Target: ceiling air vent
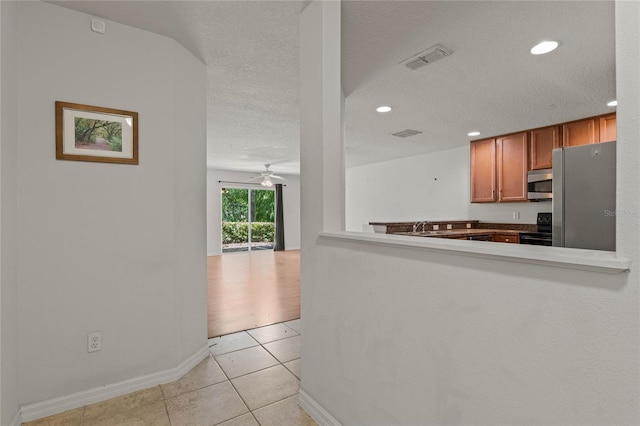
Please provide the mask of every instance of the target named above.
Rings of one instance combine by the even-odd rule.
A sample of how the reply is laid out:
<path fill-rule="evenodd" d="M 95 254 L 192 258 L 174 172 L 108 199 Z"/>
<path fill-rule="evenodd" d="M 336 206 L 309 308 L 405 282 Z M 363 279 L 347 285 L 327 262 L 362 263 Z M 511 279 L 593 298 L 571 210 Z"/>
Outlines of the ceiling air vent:
<path fill-rule="evenodd" d="M 415 130 L 407 129 L 406 130 L 400 131 L 392 134 L 392 136 L 403 138 L 409 137 L 423 133 Z"/>
<path fill-rule="evenodd" d="M 452 54 L 452 51 L 441 45 L 436 45 L 401 62 L 401 64 L 412 70 L 415 70 L 427 65 L 428 64 L 436 61 Z"/>

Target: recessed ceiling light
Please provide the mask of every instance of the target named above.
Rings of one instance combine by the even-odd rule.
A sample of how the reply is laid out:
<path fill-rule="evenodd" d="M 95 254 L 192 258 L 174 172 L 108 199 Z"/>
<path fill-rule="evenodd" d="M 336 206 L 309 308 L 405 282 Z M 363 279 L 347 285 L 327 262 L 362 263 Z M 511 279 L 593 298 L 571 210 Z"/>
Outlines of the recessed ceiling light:
<path fill-rule="evenodd" d="M 481 133 L 477 131 L 473 131 L 468 133 L 468 136 L 479 136 Z"/>
<path fill-rule="evenodd" d="M 534 46 L 530 51 L 532 54 L 537 55 L 549 53 L 557 48 L 559 44 L 555 41 L 544 41 Z"/>
<path fill-rule="evenodd" d="M 375 110 L 378 112 L 383 113 L 391 111 L 393 109 L 389 106 L 380 106 Z"/>
<path fill-rule="evenodd" d="M 617 106 L 617 100 L 613 100 L 609 102 L 608 101 L 607 106 L 608 106 L 612 107 Z"/>

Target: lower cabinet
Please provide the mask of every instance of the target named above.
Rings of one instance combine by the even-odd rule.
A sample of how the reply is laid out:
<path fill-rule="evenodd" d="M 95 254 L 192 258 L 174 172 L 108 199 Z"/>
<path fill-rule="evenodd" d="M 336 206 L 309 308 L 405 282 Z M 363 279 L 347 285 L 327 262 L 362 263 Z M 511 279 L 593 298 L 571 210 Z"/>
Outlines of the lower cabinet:
<path fill-rule="evenodd" d="M 511 243 L 519 244 L 519 235 L 503 234 L 494 234 L 492 238 L 493 243 L 494 242 Z"/>

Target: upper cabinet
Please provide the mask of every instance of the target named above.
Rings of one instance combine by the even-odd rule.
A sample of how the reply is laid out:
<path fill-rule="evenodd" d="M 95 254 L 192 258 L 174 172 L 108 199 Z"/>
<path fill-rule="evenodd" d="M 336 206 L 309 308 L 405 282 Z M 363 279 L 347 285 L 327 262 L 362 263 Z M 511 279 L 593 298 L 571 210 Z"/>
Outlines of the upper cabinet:
<path fill-rule="evenodd" d="M 471 202 L 496 202 L 496 143 L 495 139 L 488 139 L 471 142 L 470 160 L 471 180 Z"/>
<path fill-rule="evenodd" d="M 557 125 L 531 130 L 530 133 L 530 170 L 536 170 L 550 168 L 552 167 L 552 150 L 560 147 L 560 137 L 561 127 Z"/>
<path fill-rule="evenodd" d="M 527 138 L 527 132 L 520 133 L 497 138 L 497 156 L 498 178 L 498 202 L 519 201 L 527 201 L 527 171 L 528 167 Z"/>
<path fill-rule="evenodd" d="M 527 133 L 523 132 L 516 134 L 504 136 L 494 139 L 489 139 L 471 142 L 471 203 L 492 202 L 527 201 Z"/>
<path fill-rule="evenodd" d="M 599 142 L 608 142 L 617 140 L 616 119 L 616 114 L 611 114 L 604 116 L 600 117 L 599 122 Z"/>
<path fill-rule="evenodd" d="M 615 141 L 617 136 L 616 127 L 616 113 L 595 117 L 563 124 L 562 129 L 563 142 L 562 146 L 567 147 L 597 143 Z"/>
<path fill-rule="evenodd" d="M 568 147 L 591 144 L 599 142 L 599 121 L 595 118 L 591 118 L 589 119 L 581 120 L 563 124 L 562 128 L 563 142 L 563 147 Z"/>
<path fill-rule="evenodd" d="M 561 147 L 568 147 L 616 140 L 616 115 L 614 113 L 571 122 L 554 125 L 498 137 L 471 142 L 470 154 L 471 202 L 478 203 L 527 201 L 527 171 L 552 168 L 552 150 Z"/>

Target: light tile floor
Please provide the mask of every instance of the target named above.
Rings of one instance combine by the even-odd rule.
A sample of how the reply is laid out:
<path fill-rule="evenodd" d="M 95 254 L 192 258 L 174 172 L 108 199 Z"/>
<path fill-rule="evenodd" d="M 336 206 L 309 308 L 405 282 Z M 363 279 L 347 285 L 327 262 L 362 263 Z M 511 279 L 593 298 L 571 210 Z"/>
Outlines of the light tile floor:
<path fill-rule="evenodd" d="M 209 339 L 210 356 L 201 362 L 178 381 L 143 390 L 27 423 L 23 426 L 122 426 L 126 425 L 145 426 L 214 426 L 306 426 L 317 425 L 297 404 L 300 373 L 300 319 Z"/>

